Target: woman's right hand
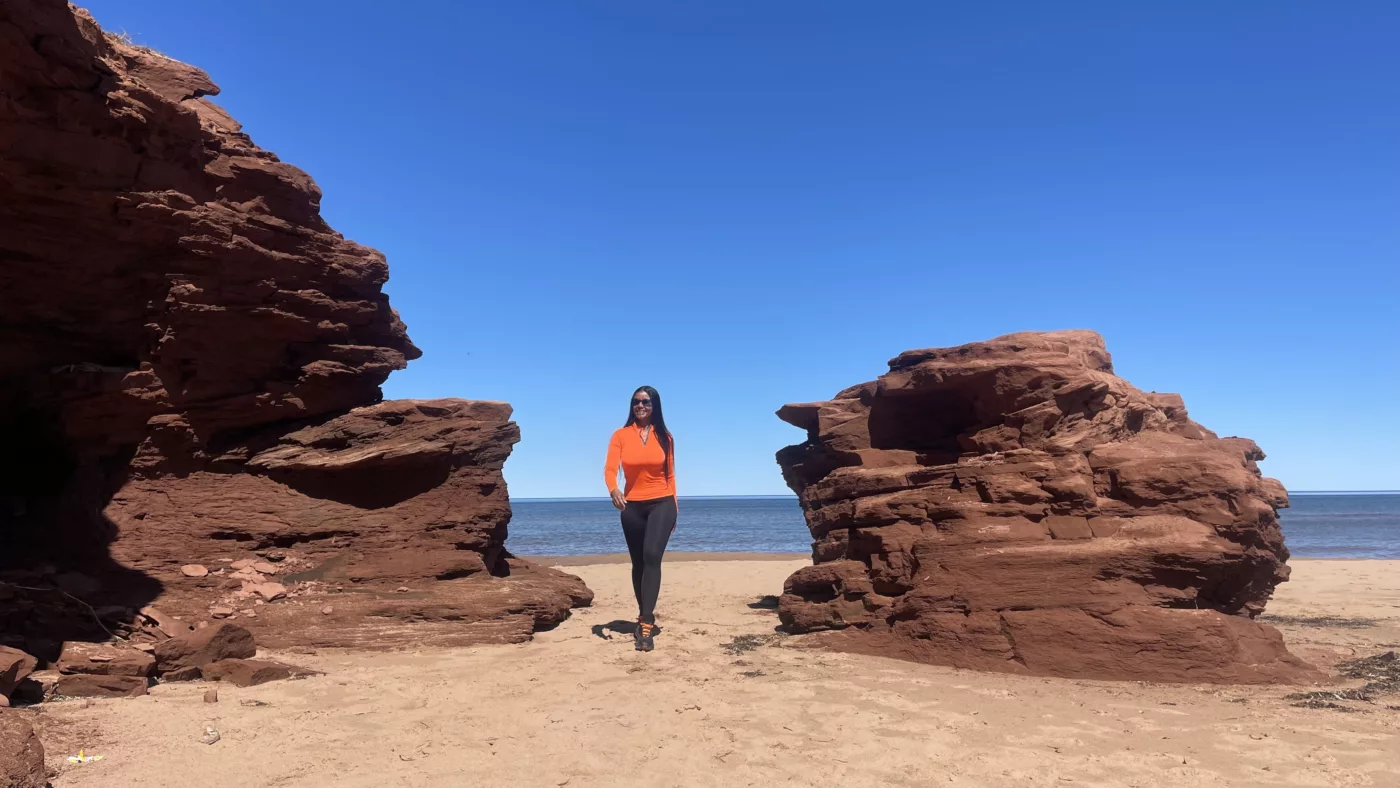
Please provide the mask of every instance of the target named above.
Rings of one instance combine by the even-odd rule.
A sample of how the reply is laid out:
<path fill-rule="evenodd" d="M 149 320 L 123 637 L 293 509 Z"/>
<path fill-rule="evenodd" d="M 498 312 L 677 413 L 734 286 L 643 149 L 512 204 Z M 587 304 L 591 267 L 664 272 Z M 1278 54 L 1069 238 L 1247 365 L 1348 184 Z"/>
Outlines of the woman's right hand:
<path fill-rule="evenodd" d="M 623 489 L 616 488 L 611 491 L 611 499 L 614 506 L 619 510 L 624 510 L 627 503 Z"/>

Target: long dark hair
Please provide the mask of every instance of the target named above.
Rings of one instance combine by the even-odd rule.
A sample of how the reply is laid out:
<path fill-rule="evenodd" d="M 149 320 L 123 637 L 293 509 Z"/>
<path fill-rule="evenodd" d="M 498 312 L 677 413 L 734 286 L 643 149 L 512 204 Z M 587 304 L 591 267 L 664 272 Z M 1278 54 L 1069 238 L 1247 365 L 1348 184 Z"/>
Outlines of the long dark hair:
<path fill-rule="evenodd" d="M 648 386 L 642 386 L 637 389 L 631 397 L 635 398 L 636 393 L 647 393 L 651 399 L 652 405 L 651 425 L 653 433 L 660 441 L 664 456 L 663 469 L 665 476 L 669 480 L 670 464 L 670 457 L 672 450 L 672 437 L 665 424 L 660 395 L 655 388 Z M 637 422 L 631 402 L 629 400 L 627 421 L 624 426 L 632 426 Z"/>

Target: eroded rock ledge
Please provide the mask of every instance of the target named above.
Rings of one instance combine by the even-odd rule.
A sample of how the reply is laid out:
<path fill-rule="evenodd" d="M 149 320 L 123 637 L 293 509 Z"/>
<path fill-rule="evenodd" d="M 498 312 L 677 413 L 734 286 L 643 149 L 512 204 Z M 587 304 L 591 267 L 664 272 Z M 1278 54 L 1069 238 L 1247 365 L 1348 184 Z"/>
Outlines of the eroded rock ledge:
<path fill-rule="evenodd" d="M 136 611 L 152 602 L 187 621 L 202 620 L 225 607 L 266 646 L 325 645 L 394 646 L 404 641 L 520 640 L 592 598 L 578 578 L 513 559 L 504 548 L 510 510 L 501 468 L 519 434 L 506 404 L 457 400 L 381 402 L 380 383 L 419 354 L 382 289 L 389 272 L 383 256 L 336 233 L 319 215 L 320 191 L 306 174 L 258 147 L 211 98 L 220 89 L 198 69 L 107 36 L 87 13 L 60 0 L 0 2 L 0 351 L 0 432 L 8 436 L 0 465 L 0 525 L 7 544 L 0 561 L 11 583 L 0 588 L 0 639 L 51 663 L 66 640 L 107 636 L 74 596 L 93 604 L 108 631 L 134 626 Z M 263 563 L 268 572 L 233 568 L 234 561 Z"/>

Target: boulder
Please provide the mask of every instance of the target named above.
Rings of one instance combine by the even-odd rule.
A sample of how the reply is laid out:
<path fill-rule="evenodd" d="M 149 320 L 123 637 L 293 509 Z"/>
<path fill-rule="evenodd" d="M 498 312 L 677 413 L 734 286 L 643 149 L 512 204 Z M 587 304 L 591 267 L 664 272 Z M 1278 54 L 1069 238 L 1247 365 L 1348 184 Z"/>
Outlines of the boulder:
<path fill-rule="evenodd" d="M 65 643 L 57 663 L 58 672 L 65 674 L 118 675 L 148 677 L 154 673 L 155 660 L 151 654 L 131 648 L 80 642 Z"/>
<path fill-rule="evenodd" d="M 246 628 L 225 621 L 175 637 L 156 645 L 155 658 L 158 670 L 162 673 L 189 667 L 198 668 L 209 663 L 224 659 L 253 657 L 256 651 L 253 636 Z"/>
<path fill-rule="evenodd" d="M 0 696 L 9 697 L 25 678 L 31 674 L 38 664 L 36 658 L 23 651 L 10 647 L 0 646 Z"/>
<path fill-rule="evenodd" d="M 880 379 L 848 388 L 829 401 L 787 405 L 778 416 L 807 432 L 808 439 L 777 454 L 785 479 L 799 497 L 813 541 L 813 564 L 788 578 L 780 602 L 780 618 L 791 632 L 840 631 L 826 641 L 837 647 L 967 668 L 1070 677 L 1223 682 L 1295 681 L 1312 675 L 1310 668 L 1287 652 L 1279 632 L 1254 620 L 1289 569 L 1276 507 L 1287 503 L 1281 485 L 1260 475 L 1261 450 L 1245 438 L 1221 438 L 1190 419 L 1180 396 L 1142 392 L 1115 374 L 1102 337 L 1087 331 L 1016 334 L 960 347 L 912 351 L 897 356 Z"/>

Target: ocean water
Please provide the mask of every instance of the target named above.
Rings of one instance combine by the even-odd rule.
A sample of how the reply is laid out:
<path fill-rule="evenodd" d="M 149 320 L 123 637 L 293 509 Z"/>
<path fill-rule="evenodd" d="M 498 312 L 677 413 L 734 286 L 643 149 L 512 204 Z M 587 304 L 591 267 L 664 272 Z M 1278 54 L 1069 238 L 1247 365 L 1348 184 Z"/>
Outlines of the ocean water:
<path fill-rule="evenodd" d="M 1400 559 L 1400 493 L 1290 493 L 1290 508 L 1280 511 L 1286 544 L 1294 558 L 1375 558 Z"/>
<path fill-rule="evenodd" d="M 667 551 L 810 553 L 811 540 L 796 496 L 777 497 L 681 497 L 677 527 L 668 544 Z M 617 512 L 609 499 L 511 499 L 513 514 L 509 527 L 508 550 L 519 556 L 556 556 L 619 553 L 627 552 Z"/>
<path fill-rule="evenodd" d="M 1294 558 L 1400 558 L 1400 493 L 1295 493 L 1291 495 L 1291 508 L 1280 512 L 1287 544 Z M 796 497 L 745 497 L 681 498 L 678 526 L 667 547 L 671 551 L 809 553 L 811 541 Z M 514 499 L 508 547 L 520 556 L 555 556 L 621 553 L 626 551 L 617 512 L 607 499 Z"/>

